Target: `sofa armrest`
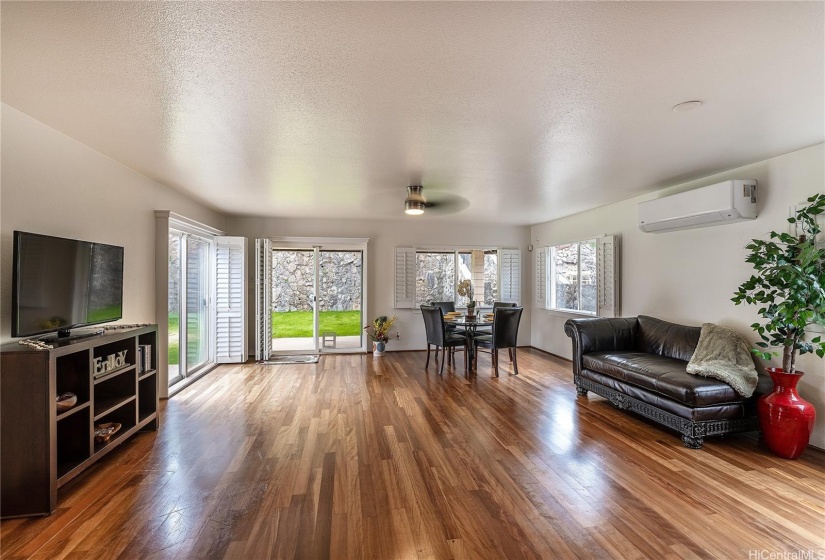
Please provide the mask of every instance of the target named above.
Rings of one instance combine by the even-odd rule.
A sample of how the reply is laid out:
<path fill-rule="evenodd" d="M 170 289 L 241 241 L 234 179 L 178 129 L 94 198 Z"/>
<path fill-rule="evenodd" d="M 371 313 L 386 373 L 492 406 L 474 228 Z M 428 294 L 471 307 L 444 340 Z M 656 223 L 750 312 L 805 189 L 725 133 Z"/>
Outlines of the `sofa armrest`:
<path fill-rule="evenodd" d="M 638 328 L 638 321 L 636 317 L 628 318 L 592 318 L 570 319 L 565 322 L 564 329 L 565 333 L 572 339 L 574 374 L 578 377 L 582 368 L 582 356 L 591 352 L 608 351 L 632 351 L 637 348 Z"/>

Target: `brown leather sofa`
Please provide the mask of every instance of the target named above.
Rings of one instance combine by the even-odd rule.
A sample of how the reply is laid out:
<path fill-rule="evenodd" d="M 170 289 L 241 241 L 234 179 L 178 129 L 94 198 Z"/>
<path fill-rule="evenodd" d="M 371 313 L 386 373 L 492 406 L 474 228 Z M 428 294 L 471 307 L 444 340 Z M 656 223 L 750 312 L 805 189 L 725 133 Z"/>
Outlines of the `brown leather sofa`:
<path fill-rule="evenodd" d="M 685 446 L 694 449 L 701 448 L 704 437 L 736 432 L 757 430 L 756 397 L 770 391 L 771 381 L 761 374 L 755 395 L 744 399 L 726 383 L 710 378 L 688 374 L 686 367 L 697 345 L 701 329 L 667 322 L 643 315 L 633 318 L 589 318 L 567 320 L 564 331 L 573 341 L 573 372 L 577 393 L 584 397 L 591 391 L 606 398 L 618 408 L 634 412 L 680 432 Z"/>

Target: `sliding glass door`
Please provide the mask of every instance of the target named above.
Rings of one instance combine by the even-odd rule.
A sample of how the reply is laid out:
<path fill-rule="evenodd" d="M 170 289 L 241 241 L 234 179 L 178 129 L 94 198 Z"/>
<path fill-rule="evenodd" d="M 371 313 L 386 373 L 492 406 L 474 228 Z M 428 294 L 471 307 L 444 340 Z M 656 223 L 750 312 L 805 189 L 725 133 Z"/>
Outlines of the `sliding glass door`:
<path fill-rule="evenodd" d="M 263 288 L 270 294 L 269 308 L 258 321 L 271 320 L 271 340 L 270 353 L 279 354 L 349 351 L 365 349 L 364 320 L 364 271 L 365 251 L 363 247 L 312 245 L 301 247 L 299 243 L 273 240 L 269 252 L 269 259 L 260 259 L 269 263 L 269 270 L 264 279 L 272 284 Z"/>
<path fill-rule="evenodd" d="M 206 364 L 209 358 L 209 271 L 210 243 L 202 239 L 192 236 L 187 237 L 186 278 L 186 369 L 187 375 L 191 375 Z"/>
<path fill-rule="evenodd" d="M 358 349 L 362 347 L 364 332 L 362 326 L 365 320 L 362 313 L 363 305 L 363 250 L 319 250 L 317 329 L 320 347 L 327 350 L 336 349 Z"/>
<path fill-rule="evenodd" d="M 170 229 L 169 238 L 168 316 L 168 355 L 169 387 L 197 373 L 211 362 L 210 326 L 210 269 L 209 265 L 212 248 L 212 241 L 198 236 Z"/>
<path fill-rule="evenodd" d="M 272 281 L 271 296 L 272 353 L 300 352 L 313 352 L 317 350 L 315 335 L 315 281 L 316 255 L 314 249 L 275 249 L 271 253 L 271 277 Z"/>
<path fill-rule="evenodd" d="M 183 260 L 182 252 L 184 234 L 170 230 L 169 238 L 168 291 L 168 371 L 169 387 L 183 379 L 180 363 L 180 319 L 182 315 L 182 299 L 181 299 Z"/>

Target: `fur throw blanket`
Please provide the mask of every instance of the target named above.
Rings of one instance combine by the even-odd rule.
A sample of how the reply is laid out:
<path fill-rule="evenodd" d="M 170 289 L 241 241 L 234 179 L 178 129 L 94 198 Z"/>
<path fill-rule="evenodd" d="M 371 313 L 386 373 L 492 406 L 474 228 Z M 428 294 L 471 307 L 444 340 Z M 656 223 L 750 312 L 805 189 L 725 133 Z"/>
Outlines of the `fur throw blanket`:
<path fill-rule="evenodd" d="M 715 378 L 728 384 L 738 393 L 745 398 L 752 396 L 758 381 L 758 376 L 748 344 L 740 335 L 733 330 L 710 323 L 705 323 L 702 327 L 697 347 L 687 366 L 687 373 Z"/>

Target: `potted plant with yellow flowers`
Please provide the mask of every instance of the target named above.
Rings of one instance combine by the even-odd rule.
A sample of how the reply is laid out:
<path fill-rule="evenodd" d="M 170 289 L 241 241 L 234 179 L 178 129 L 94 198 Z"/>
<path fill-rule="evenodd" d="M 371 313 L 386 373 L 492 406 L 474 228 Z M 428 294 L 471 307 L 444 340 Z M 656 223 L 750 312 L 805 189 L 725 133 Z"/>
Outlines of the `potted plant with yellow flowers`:
<path fill-rule="evenodd" d="M 391 317 L 383 316 L 379 316 L 373 320 L 373 322 L 365 327 L 365 331 L 373 343 L 373 357 L 383 356 L 386 349 L 386 345 L 389 340 L 389 330 L 392 326 L 397 318 L 396 316 Z"/>

